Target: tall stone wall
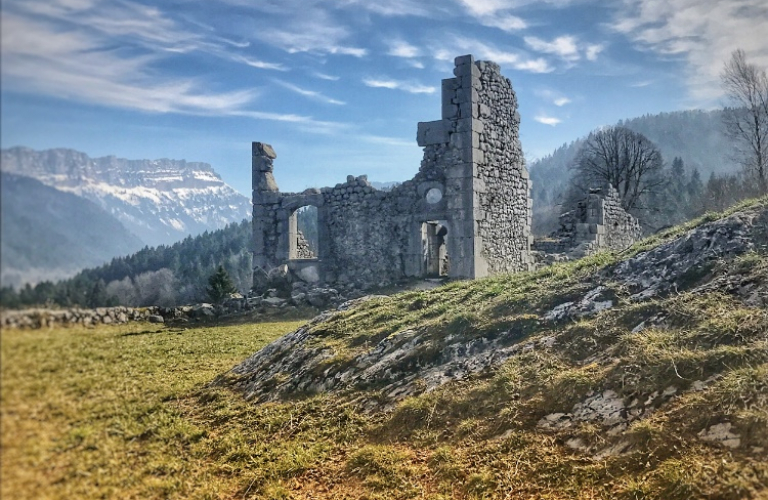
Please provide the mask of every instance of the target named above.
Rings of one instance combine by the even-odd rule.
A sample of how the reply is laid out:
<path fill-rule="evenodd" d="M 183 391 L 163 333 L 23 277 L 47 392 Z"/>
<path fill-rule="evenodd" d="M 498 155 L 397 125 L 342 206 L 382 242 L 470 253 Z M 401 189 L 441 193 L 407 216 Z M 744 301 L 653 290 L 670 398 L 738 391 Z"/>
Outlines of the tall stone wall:
<path fill-rule="evenodd" d="M 479 62 L 476 66 L 479 71 L 480 90 L 478 110 L 482 126 L 478 132 L 479 150 L 477 154 L 477 168 L 478 178 L 474 184 L 477 195 L 478 236 L 482 239 L 482 254 L 488 265 L 488 272 L 492 274 L 520 271 L 528 268 L 532 261 L 529 251 L 532 238 L 530 230 L 532 217 L 531 185 L 518 134 L 520 120 L 516 96 L 509 79 L 501 75 L 497 64 L 489 62 Z"/>
<path fill-rule="evenodd" d="M 279 193 L 272 174 L 275 152 L 269 145 L 253 142 L 254 288 L 260 288 L 277 269 L 311 276 L 329 283 L 353 283 L 365 286 L 376 285 L 404 278 L 429 275 L 437 270 L 455 278 L 474 278 L 496 273 L 524 270 L 530 267 L 530 186 L 518 137 L 519 118 L 515 94 L 508 79 L 502 76 L 496 63 L 475 62 L 471 55 L 456 58 L 455 77 L 442 81 L 442 119 L 418 124 L 417 141 L 425 150 L 419 171 L 414 178 L 386 191 L 374 189 L 365 177 L 348 176 L 346 183 L 297 193 Z M 316 259 L 299 262 L 292 258 L 294 241 L 299 241 L 293 212 L 306 204 L 318 207 L 318 245 Z"/>

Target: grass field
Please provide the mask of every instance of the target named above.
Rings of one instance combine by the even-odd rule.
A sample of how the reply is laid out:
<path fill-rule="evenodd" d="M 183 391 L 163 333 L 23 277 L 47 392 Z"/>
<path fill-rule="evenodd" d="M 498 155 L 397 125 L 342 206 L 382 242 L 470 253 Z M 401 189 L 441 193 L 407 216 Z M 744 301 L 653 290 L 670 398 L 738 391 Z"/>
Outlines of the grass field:
<path fill-rule="evenodd" d="M 551 307 L 553 298 L 589 289 L 594 271 L 619 257 L 605 254 L 534 273 L 452 284 L 433 290 L 400 294 L 389 300 L 371 301 L 316 326 L 318 341 L 339 352 L 341 361 L 395 331 L 413 327 L 439 335 L 449 332 L 473 337 L 519 326 L 521 338 L 558 337 L 552 349 L 536 350 L 511 358 L 497 369 L 405 399 L 389 412 L 361 412 L 356 395 L 305 395 L 277 403 L 258 404 L 245 401 L 240 393 L 207 384 L 269 342 L 301 325 L 298 321 L 177 329 L 148 324 L 45 330 L 7 330 L 2 332 L 2 445 L 0 493 L 3 499 L 392 499 L 621 499 L 625 500 L 768 499 L 768 312 L 719 291 L 685 292 L 637 305 L 617 293 L 618 306 L 594 316 L 562 324 L 540 322 L 530 313 Z M 671 385 L 681 391 L 644 418 L 633 421 L 622 435 L 609 435 L 596 424 L 584 421 L 566 432 L 544 432 L 535 427 L 541 416 L 568 411 L 588 394 L 610 389 L 628 400 L 659 393 Z M 718 263 L 712 275 L 731 275 L 755 286 L 768 283 L 768 256 L 763 251 Z M 700 440 L 701 431 L 728 421 L 742 441 L 734 450 Z M 629 445 L 623 453 L 595 454 L 619 441 Z M 664 322 L 633 332 L 638 322 L 663 316 Z M 576 451 L 567 445 L 570 438 L 589 445 L 589 451 Z M 695 382 L 711 380 L 703 390 L 691 390 Z M 629 253 L 653 245 L 646 241 Z"/>
<path fill-rule="evenodd" d="M 296 327 L 299 323 L 289 322 L 175 330 L 148 324 L 133 324 L 92 329 L 6 330 L 2 334 L 2 499 L 86 498 L 229 498 L 242 489 L 244 470 L 237 471 L 228 464 L 243 436 L 211 423 L 206 419 L 225 419 L 209 406 L 197 406 L 197 394 L 207 382 L 268 342 Z"/>

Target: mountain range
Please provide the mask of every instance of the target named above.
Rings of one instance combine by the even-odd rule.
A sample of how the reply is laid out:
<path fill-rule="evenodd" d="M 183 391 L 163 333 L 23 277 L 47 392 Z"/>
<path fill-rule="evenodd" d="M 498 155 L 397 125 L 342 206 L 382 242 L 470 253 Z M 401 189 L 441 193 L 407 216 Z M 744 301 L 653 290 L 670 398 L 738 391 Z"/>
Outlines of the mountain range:
<path fill-rule="evenodd" d="M 112 156 L 92 158 L 84 153 L 69 149 L 33 150 L 22 146 L 2 150 L 2 172 L 34 179 L 42 185 L 17 180 L 3 182 L 3 246 L 2 273 L 4 286 L 70 276 L 79 268 L 99 266 L 111 258 L 131 254 L 143 246 L 169 245 L 188 236 L 216 230 L 250 217 L 250 200 L 227 185 L 209 164 L 179 160 L 126 160 Z M 657 145 L 668 164 L 676 157 L 682 158 L 689 172 L 695 167 L 703 177 L 713 173 L 735 172 L 739 167 L 728 154 L 732 147 L 722 133 L 721 112 L 693 110 L 644 116 L 616 123 L 644 134 Z M 538 234 L 547 234 L 545 229 L 557 224 L 560 200 L 571 178 L 570 166 L 585 138 L 580 138 L 557 149 L 553 153 L 530 164 L 534 202 L 534 227 Z M 87 206 L 56 194 L 68 193 L 92 204 Z M 57 213 L 36 208 L 44 206 L 44 199 L 58 206 Z M 84 222 L 104 238 L 88 235 Z M 79 256 L 66 259 L 66 266 L 58 258 L 62 255 Z M 106 219 L 92 215 L 101 211 Z M 396 183 L 381 183 L 384 189 Z M 17 204 L 24 209 L 10 208 Z M 56 191 L 44 191 L 45 186 Z"/>
<path fill-rule="evenodd" d="M 33 179 L 42 185 L 18 180 L 3 182 L 3 241 L 12 240 L 13 247 L 8 258 L 3 258 L 2 272 L 4 285 L 62 277 L 84 267 L 99 265 L 113 257 L 132 253 L 144 246 L 169 245 L 188 236 L 222 228 L 231 222 L 239 222 L 250 216 L 250 200 L 225 183 L 209 164 L 166 159 L 152 160 L 127 160 L 112 156 L 93 158 L 84 153 L 69 149 L 54 149 L 38 151 L 23 147 L 2 149 L 2 170 L 4 174 Z M 65 266 L 51 254 L 62 251 L 61 245 L 50 245 L 58 231 L 50 226 L 55 221 L 60 230 L 73 236 L 67 243 L 66 254 L 79 255 L 78 259 L 69 259 Z M 49 199 L 56 199 L 60 212 L 54 215 L 48 210 L 37 210 Z M 92 204 L 87 207 L 70 197 L 63 197 L 58 194 L 68 193 Z M 104 240 L 88 236 L 94 224 Z M 11 209 L 11 205 L 24 206 L 23 210 Z M 86 219 L 77 214 L 90 213 Z M 45 186 L 58 192 L 43 190 Z M 27 229 L 37 236 L 31 238 Z"/>

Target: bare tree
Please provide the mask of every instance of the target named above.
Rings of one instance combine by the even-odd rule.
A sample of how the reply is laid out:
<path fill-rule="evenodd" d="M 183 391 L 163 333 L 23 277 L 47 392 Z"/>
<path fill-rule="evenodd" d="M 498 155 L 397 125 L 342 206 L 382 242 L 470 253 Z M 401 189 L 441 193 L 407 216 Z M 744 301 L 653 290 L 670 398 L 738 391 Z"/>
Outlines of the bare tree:
<path fill-rule="evenodd" d="M 663 165 L 662 155 L 654 144 L 643 135 L 623 127 L 608 127 L 591 133 L 579 151 L 572 166 L 575 171 L 574 181 L 584 190 L 593 187 L 600 187 L 608 182 L 620 193 L 623 209 L 635 214 L 648 207 L 644 203 L 650 194 L 663 183 L 662 169 Z"/>
<path fill-rule="evenodd" d="M 746 173 L 754 177 L 761 195 L 768 192 L 768 77 L 765 70 L 747 62 L 745 51 L 738 49 L 732 53 L 730 60 L 725 63 L 721 76 L 722 86 L 732 106 L 724 109 L 724 122 L 727 135 L 735 140 L 738 151 L 738 158 Z"/>

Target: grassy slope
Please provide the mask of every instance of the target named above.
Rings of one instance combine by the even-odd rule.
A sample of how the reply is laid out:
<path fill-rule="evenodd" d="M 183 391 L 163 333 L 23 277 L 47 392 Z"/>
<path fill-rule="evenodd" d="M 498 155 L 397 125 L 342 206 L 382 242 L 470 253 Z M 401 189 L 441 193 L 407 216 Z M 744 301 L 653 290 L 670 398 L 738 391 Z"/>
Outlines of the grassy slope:
<path fill-rule="evenodd" d="M 2 339 L 2 494 L 8 498 L 509 498 L 741 499 L 768 498 L 768 464 L 763 449 L 768 449 L 768 314 L 723 294 L 683 294 L 638 305 L 628 304 L 616 289 L 619 306 L 589 319 L 557 326 L 539 323 L 532 314 L 592 288 L 593 271 L 619 258 L 608 254 L 535 273 L 455 284 L 431 291 L 405 293 L 388 300 L 373 301 L 317 327 L 322 342 L 337 349 L 337 364 L 389 334 L 413 326 L 440 335 L 448 331 L 471 336 L 505 330 L 533 339 L 556 335 L 558 340 L 552 349 L 535 349 L 510 359 L 498 371 L 405 400 L 389 413 L 363 413 L 348 399 L 319 395 L 285 403 L 253 405 L 225 389 L 205 388 L 205 383 L 296 323 L 224 327 L 152 334 L 123 335 L 150 327 L 138 325 L 97 330 L 7 331 Z M 664 402 L 650 417 L 634 422 L 623 436 L 608 436 L 594 424 L 583 423 L 566 433 L 544 433 L 534 427 L 539 418 L 551 412 L 567 412 L 590 391 L 612 389 L 628 400 L 673 386 L 684 395 Z M 758 283 L 768 280 L 768 256 L 751 253 L 715 271 L 739 274 Z M 731 422 L 743 441 L 736 451 L 705 443 L 695 437 L 700 430 L 723 421 Z M 595 452 L 575 452 L 564 443 L 575 436 L 596 451 L 627 440 L 631 446 L 625 454 L 595 458 Z M 721 376 L 704 391 L 686 391 L 692 384 L 716 374 Z M 641 320 L 664 317 L 660 325 L 630 333 Z M 654 244 L 647 241 L 627 254 Z"/>

